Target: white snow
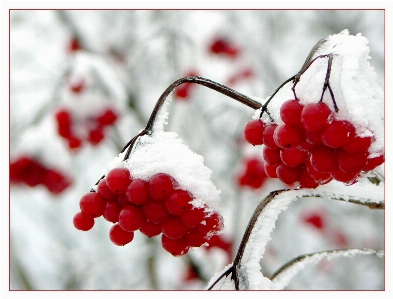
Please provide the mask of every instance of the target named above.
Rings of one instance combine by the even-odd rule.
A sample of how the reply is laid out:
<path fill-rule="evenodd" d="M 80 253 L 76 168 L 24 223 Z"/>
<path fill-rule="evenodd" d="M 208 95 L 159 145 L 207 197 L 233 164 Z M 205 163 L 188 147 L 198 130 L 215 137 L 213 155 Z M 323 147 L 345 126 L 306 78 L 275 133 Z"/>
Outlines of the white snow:
<path fill-rule="evenodd" d="M 139 137 L 133 148 L 129 157 L 126 161 L 123 161 L 126 151 L 125 151 L 109 163 L 109 170 L 116 167 L 125 167 L 129 169 L 132 177 L 147 180 L 156 173 L 165 173 L 170 175 L 178 182 L 178 188 L 191 192 L 194 197 L 192 204 L 196 207 L 203 207 L 205 203 L 212 210 L 219 211 L 218 201 L 220 192 L 215 187 L 210 178 L 212 173 L 211 170 L 204 165 L 204 158 L 190 150 L 181 140 L 176 133 L 170 132 L 165 132 L 163 130 L 168 114 L 166 110 L 169 101 L 167 101 L 160 109 L 153 127 L 152 135 L 146 135 Z M 209 212 L 209 210 L 204 211 Z"/>
<path fill-rule="evenodd" d="M 369 150 L 370 154 L 384 152 L 384 95 L 383 90 L 377 82 L 376 74 L 369 62 L 370 56 L 367 38 L 360 34 L 350 35 L 348 30 L 343 30 L 341 33 L 329 36 L 312 57 L 333 53 L 333 59 L 330 77 L 330 83 L 339 111 L 334 114 L 336 119 L 342 119 L 349 120 L 356 128 L 357 134 L 361 136 L 368 136 L 373 135 L 375 138 Z M 299 82 L 296 86 L 296 94 L 302 104 L 315 103 L 320 99 L 328 65 L 328 57 L 317 59 L 302 75 Z M 268 109 L 274 119 L 278 123 L 282 123 L 280 116 L 280 107 L 284 101 L 295 98 L 291 89 L 293 83 L 288 83 L 279 91 L 268 105 Z M 334 107 L 328 88 L 326 89 L 323 100 L 333 111 Z M 254 118 L 259 117 L 260 111 L 256 111 Z M 264 119 L 268 120 L 266 114 Z"/>
<path fill-rule="evenodd" d="M 304 268 L 309 265 L 316 265 L 320 261 L 325 258 L 329 260 L 333 258 L 342 257 L 352 257 L 362 255 L 374 255 L 381 258 L 385 255 L 383 250 L 361 249 L 349 249 L 347 250 L 341 250 L 326 252 L 322 252 L 304 256 L 304 258 L 296 262 L 284 270 L 279 274 L 272 280 L 271 289 L 277 290 L 281 290 L 285 288 L 288 284 L 291 279 L 300 271 Z"/>

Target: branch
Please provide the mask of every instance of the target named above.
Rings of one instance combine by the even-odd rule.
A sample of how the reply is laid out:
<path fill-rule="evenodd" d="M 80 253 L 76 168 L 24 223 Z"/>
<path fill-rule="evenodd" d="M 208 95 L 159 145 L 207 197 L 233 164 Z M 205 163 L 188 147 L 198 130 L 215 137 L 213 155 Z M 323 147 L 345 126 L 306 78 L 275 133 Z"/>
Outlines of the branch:
<path fill-rule="evenodd" d="M 270 278 L 272 283 L 271 289 L 280 290 L 286 287 L 293 276 L 294 276 L 307 265 L 315 265 L 320 261 L 325 258 L 348 257 L 352 257 L 362 255 L 374 255 L 378 257 L 384 257 L 384 250 L 362 249 L 343 249 L 341 250 L 333 250 L 313 253 L 309 254 L 301 255 L 291 260 L 278 269 Z"/>

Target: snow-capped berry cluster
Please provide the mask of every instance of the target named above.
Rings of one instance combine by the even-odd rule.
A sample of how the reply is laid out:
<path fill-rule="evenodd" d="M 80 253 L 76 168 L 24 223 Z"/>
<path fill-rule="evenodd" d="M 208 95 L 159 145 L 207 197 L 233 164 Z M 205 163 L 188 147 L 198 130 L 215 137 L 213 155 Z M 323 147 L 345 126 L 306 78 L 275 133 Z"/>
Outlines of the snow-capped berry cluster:
<path fill-rule="evenodd" d="M 34 158 L 27 156 L 21 156 L 10 163 L 10 184 L 24 184 L 28 186 L 33 187 L 40 185 L 44 186 L 53 194 L 60 194 L 70 186 L 71 186 L 72 182 L 70 178 L 57 169 L 49 167 L 45 165 L 41 162 Z"/>
<path fill-rule="evenodd" d="M 370 158 L 369 148 L 374 140 L 372 136 L 357 136 L 355 127 L 350 121 L 339 119 L 327 105 L 321 102 L 302 105 L 299 100 L 286 100 L 280 108 L 280 116 L 283 122 L 282 124 L 270 123 L 265 123 L 260 119 L 255 119 L 248 122 L 245 127 L 244 134 L 246 140 L 253 145 L 260 145 L 264 144 L 263 155 L 265 162 L 264 166 L 267 175 L 272 178 L 278 178 L 286 184 L 295 184 L 307 188 L 315 188 L 319 185 L 325 184 L 333 179 L 348 184 L 354 184 L 362 171 L 368 171 L 373 169 L 384 162 L 384 154 Z"/>
<path fill-rule="evenodd" d="M 199 247 L 209 240 L 211 236 L 217 234 L 222 228 L 222 218 L 220 214 L 212 211 L 207 206 L 197 207 L 193 205 L 193 195 L 185 190 L 178 188 L 177 183 L 170 175 L 163 173 L 158 173 L 154 175 L 147 181 L 133 177 L 127 168 L 113 168 L 107 174 L 97 185 L 96 191 L 85 194 L 80 201 L 80 211 L 74 217 L 74 225 L 77 229 L 86 231 L 91 229 L 94 225 L 94 218 L 102 216 L 108 221 L 114 223 L 109 234 L 111 241 L 117 245 L 125 245 L 133 240 L 135 231 L 140 230 L 145 236 L 152 237 L 162 234 L 161 240 L 163 248 L 175 256 L 185 255 L 191 247 Z"/>
<path fill-rule="evenodd" d="M 98 114 L 94 116 L 90 116 L 82 119 L 77 115 L 74 114 L 70 109 L 64 108 L 58 109 L 55 113 L 58 134 L 67 141 L 67 143 L 70 149 L 77 149 L 81 147 L 84 140 L 95 146 L 104 140 L 105 136 L 105 128 L 114 125 L 118 118 L 118 114 L 113 109 L 108 107 Z M 74 89 L 79 89 L 79 86 L 74 86 Z"/>

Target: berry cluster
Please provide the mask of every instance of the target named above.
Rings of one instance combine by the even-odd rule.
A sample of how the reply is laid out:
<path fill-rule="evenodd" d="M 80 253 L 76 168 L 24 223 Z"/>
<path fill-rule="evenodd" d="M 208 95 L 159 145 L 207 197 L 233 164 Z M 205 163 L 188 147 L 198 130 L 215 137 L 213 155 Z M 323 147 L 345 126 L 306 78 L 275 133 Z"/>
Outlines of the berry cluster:
<path fill-rule="evenodd" d="M 137 178 L 133 179 L 128 169 L 124 168 L 114 168 L 97 184 L 97 191 L 85 194 L 80 201 L 80 211 L 74 217 L 74 225 L 77 229 L 86 231 L 91 229 L 94 225 L 94 218 L 102 216 L 108 221 L 114 223 L 109 234 L 111 241 L 117 245 L 122 246 L 132 241 L 134 237 L 134 232 L 138 230 L 146 236 L 151 237 L 162 234 L 161 240 L 163 248 L 175 256 L 185 255 L 191 247 L 199 247 L 209 240 L 211 236 L 222 230 L 222 216 L 216 212 L 208 212 L 209 208 L 206 205 L 202 207 L 196 207 L 192 205 L 193 195 L 184 190 L 176 188 L 176 182 L 170 175 L 162 173 L 155 174 L 147 181 Z"/>
<path fill-rule="evenodd" d="M 94 117 L 89 117 L 86 119 L 81 119 L 74 115 L 70 109 L 62 108 L 57 110 L 55 114 L 58 134 L 67 141 L 69 148 L 74 150 L 79 149 L 82 145 L 83 140 L 86 140 L 94 146 L 98 145 L 105 137 L 105 128 L 114 124 L 118 117 L 117 113 L 111 108 L 107 108 Z M 81 127 L 87 128 L 87 134 L 81 134 Z M 79 90 L 81 86 L 74 86 L 74 90 Z"/>
<path fill-rule="evenodd" d="M 321 102 L 303 105 L 297 100 L 287 100 L 280 108 L 280 114 L 283 124 L 271 123 L 267 124 L 258 118 L 248 122 L 245 127 L 244 134 L 246 140 L 253 145 L 259 145 L 264 144 L 263 155 L 265 162 L 264 166 L 267 175 L 272 178 L 278 178 L 283 182 L 290 185 L 295 184 L 305 188 L 315 188 L 320 185 L 325 184 L 334 179 L 349 185 L 355 183 L 361 172 L 371 170 L 384 162 L 384 154 L 370 158 L 369 148 L 373 140 L 372 136 L 363 137 L 356 135 L 356 129 L 350 121 L 337 119 L 335 115 L 327 105 Z"/>
<path fill-rule="evenodd" d="M 226 56 L 230 58 L 236 58 L 240 53 L 240 49 L 235 45 L 226 39 L 224 38 L 217 38 L 213 40 L 209 46 L 209 50 L 211 54 Z"/>
<path fill-rule="evenodd" d="M 42 163 L 31 157 L 26 156 L 22 156 L 10 163 L 10 184 L 24 184 L 28 186 L 33 187 L 40 185 L 44 186 L 53 194 L 60 194 L 72 184 L 71 179 L 64 175 L 63 173 L 56 169 L 50 168 L 42 164 Z"/>

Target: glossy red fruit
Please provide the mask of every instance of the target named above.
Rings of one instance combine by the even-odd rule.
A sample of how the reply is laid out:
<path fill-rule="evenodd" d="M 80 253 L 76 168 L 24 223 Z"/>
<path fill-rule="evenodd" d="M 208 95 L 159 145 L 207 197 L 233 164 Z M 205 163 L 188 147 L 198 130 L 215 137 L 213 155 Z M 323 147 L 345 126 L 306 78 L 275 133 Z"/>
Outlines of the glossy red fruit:
<path fill-rule="evenodd" d="M 84 231 L 87 231 L 91 229 L 94 225 L 95 221 L 93 217 L 89 215 L 82 212 L 77 212 L 73 219 L 73 223 L 76 229 Z"/>
<path fill-rule="evenodd" d="M 341 120 L 335 120 L 325 127 L 322 133 L 321 139 L 324 144 L 332 148 L 339 148 L 343 146 L 348 143 L 350 139 L 354 137 L 356 129 L 349 121 Z"/>
<path fill-rule="evenodd" d="M 153 237 L 158 235 L 162 232 L 162 228 L 160 224 L 154 224 L 148 221 L 145 221 L 139 229 L 141 233 L 142 233 L 148 237 Z"/>
<path fill-rule="evenodd" d="M 299 100 L 288 100 L 284 102 L 280 108 L 280 114 L 282 121 L 286 124 L 290 126 L 300 126 L 301 124 L 301 117 L 302 111 L 304 107 L 302 104 L 300 104 Z"/>
<path fill-rule="evenodd" d="M 263 133 L 263 144 L 268 147 L 272 149 L 279 149 L 279 147 L 274 140 L 274 132 L 277 126 L 277 124 L 269 124 L 267 125 L 266 125 L 264 130 Z"/>
<path fill-rule="evenodd" d="M 277 172 L 276 174 L 277 167 L 280 165 L 273 165 L 267 162 L 264 163 L 264 168 L 266 175 L 270 178 L 277 178 Z"/>
<path fill-rule="evenodd" d="M 119 225 L 120 224 L 114 224 L 111 228 L 109 233 L 110 239 L 113 243 L 119 246 L 124 246 L 124 245 L 129 243 L 133 240 L 134 236 L 134 232 L 129 232 L 122 229 Z"/>
<path fill-rule="evenodd" d="M 305 164 L 306 158 L 308 157 L 308 153 L 305 151 L 301 150 L 297 148 L 290 148 L 286 149 L 282 149 L 280 152 L 280 156 L 282 163 L 290 167 L 296 167 Z"/>
<path fill-rule="evenodd" d="M 322 129 L 328 122 L 328 120 L 332 113 L 331 109 L 325 104 L 320 102 L 318 103 L 312 103 L 305 105 L 302 111 L 301 116 L 301 123 L 304 129 L 308 131 L 317 131 Z"/>
<path fill-rule="evenodd" d="M 197 227 L 198 231 L 199 231 L 205 235 L 210 235 L 218 232 L 222 230 L 224 225 L 222 224 L 224 223 L 223 219 L 221 215 L 215 212 L 206 217 L 201 223 L 199 223 Z"/>
<path fill-rule="evenodd" d="M 101 179 L 97 186 L 97 192 L 102 195 L 105 199 L 105 200 L 109 202 L 113 202 L 117 200 L 117 195 L 110 190 L 106 183 L 106 178 L 102 178 L 104 179 Z"/>
<path fill-rule="evenodd" d="M 119 203 L 115 202 L 107 202 L 103 216 L 106 220 L 110 222 L 115 223 L 119 221 L 119 216 L 121 209 L 122 211 L 122 207 Z"/>
<path fill-rule="evenodd" d="M 331 174 L 334 179 L 340 182 L 342 182 L 346 184 L 347 185 L 351 185 L 355 183 L 356 182 L 359 175 L 359 172 L 349 173 L 345 172 L 340 169 L 337 169 L 333 171 L 332 170 Z"/>
<path fill-rule="evenodd" d="M 311 164 L 317 171 L 322 172 L 330 172 L 338 168 L 337 156 L 336 155 L 336 150 L 333 149 L 323 145 L 319 145 L 313 149 L 310 156 L 310 160 Z"/>
<path fill-rule="evenodd" d="M 259 145 L 263 144 L 263 135 L 265 127 L 265 124 L 259 119 L 255 119 L 248 121 L 244 129 L 244 137 L 247 142 L 253 145 Z"/>
<path fill-rule="evenodd" d="M 265 161 L 273 165 L 278 165 L 282 163 L 280 155 L 280 150 L 278 149 L 272 149 L 268 147 L 264 146 L 263 151 L 263 157 Z"/>
<path fill-rule="evenodd" d="M 145 181 L 141 179 L 134 179 L 129 185 L 126 191 L 126 195 L 129 201 L 134 204 L 137 205 L 142 205 L 148 202 L 150 196 L 149 193 L 149 184 Z"/>
<path fill-rule="evenodd" d="M 186 226 L 190 227 L 194 227 L 196 226 L 203 221 L 203 220 L 205 216 L 204 209 L 202 208 L 194 208 L 186 212 L 181 215 L 181 219 Z"/>
<path fill-rule="evenodd" d="M 97 121 L 101 126 L 108 126 L 112 125 L 117 121 L 118 117 L 117 113 L 113 110 L 109 108 L 108 108 L 98 116 Z"/>
<path fill-rule="evenodd" d="M 384 154 L 376 157 L 368 158 L 367 165 L 361 170 L 365 171 L 369 171 L 374 169 L 378 166 L 384 163 L 385 159 L 384 158 Z"/>
<path fill-rule="evenodd" d="M 119 215 L 119 224 L 122 229 L 126 231 L 134 231 L 139 229 L 146 220 L 143 210 L 139 207 L 131 205 L 127 206 L 122 209 Z"/>
<path fill-rule="evenodd" d="M 330 173 L 331 172 L 321 172 L 316 170 L 312 165 L 309 159 L 306 162 L 306 167 L 307 171 L 312 178 L 317 182 L 322 185 L 327 183 L 327 182 L 331 181 L 332 177 Z"/>
<path fill-rule="evenodd" d="M 354 138 L 350 139 L 348 143 L 343 146 L 343 148 L 346 152 L 351 154 L 361 152 L 367 152 L 372 142 L 372 137 L 363 137 L 355 136 Z"/>
<path fill-rule="evenodd" d="M 242 175 L 238 177 L 238 182 L 239 186 L 248 186 L 253 188 L 256 189 L 261 187 L 265 181 L 267 177 L 264 170 L 264 163 L 260 160 L 256 158 L 250 158 L 246 160 L 246 169 L 244 173 Z"/>
<path fill-rule="evenodd" d="M 142 206 L 143 209 L 147 220 L 152 223 L 157 224 L 162 222 L 163 221 L 170 215 L 165 206 L 164 202 L 152 200 Z"/>
<path fill-rule="evenodd" d="M 368 152 L 362 152 L 350 154 L 343 150 L 340 150 L 338 154 L 338 160 L 339 168 L 343 171 L 347 173 L 354 173 L 359 172 L 366 166 L 367 162 L 367 160 Z"/>
<path fill-rule="evenodd" d="M 67 138 L 68 145 L 70 149 L 75 150 L 79 149 L 82 145 L 82 141 L 79 137 L 75 135 L 70 135 L 72 136 L 68 137 Z"/>
<path fill-rule="evenodd" d="M 313 178 L 310 175 L 305 167 L 302 167 L 299 174 L 299 183 L 300 187 L 304 188 L 308 188 L 313 189 L 319 186 L 319 183 Z"/>
<path fill-rule="evenodd" d="M 163 248 L 174 256 L 180 256 L 186 254 L 190 248 L 188 243 L 186 237 L 183 237 L 179 239 L 171 239 L 164 235 L 162 235 L 162 240 L 161 238 L 162 246 Z"/>
<path fill-rule="evenodd" d="M 314 145 L 317 145 L 322 144 L 322 131 L 305 131 L 305 137 L 307 141 L 308 142 Z"/>
<path fill-rule="evenodd" d="M 183 223 L 179 217 L 171 216 L 164 220 L 161 225 L 163 234 L 172 239 L 178 239 L 182 237 L 187 233 L 188 229 L 188 227 Z"/>
<path fill-rule="evenodd" d="M 281 181 L 287 184 L 292 184 L 298 181 L 299 179 L 299 168 L 289 167 L 283 164 L 282 164 L 278 166 L 276 170 L 277 176 Z"/>
<path fill-rule="evenodd" d="M 105 137 L 103 127 L 99 126 L 97 126 L 97 127 L 89 131 L 88 138 L 87 140 L 94 146 L 98 145 L 100 143 L 104 140 Z"/>
<path fill-rule="evenodd" d="M 160 201 L 165 199 L 172 195 L 174 191 L 174 187 L 173 184 L 174 180 L 170 175 L 162 173 L 160 173 L 153 175 L 149 180 L 149 189 L 151 198 L 155 200 Z"/>
<path fill-rule="evenodd" d="M 207 240 L 206 234 L 203 233 L 199 231 L 197 227 L 196 228 L 189 229 L 191 230 L 186 234 L 186 236 L 189 246 L 195 247 L 199 247 L 204 244 Z"/>
<path fill-rule="evenodd" d="M 80 208 L 82 212 L 95 218 L 98 217 L 102 216 L 104 212 L 106 204 L 105 199 L 98 193 L 94 192 L 90 192 L 86 194 L 80 199 Z"/>
<path fill-rule="evenodd" d="M 279 147 L 284 148 L 289 148 L 296 147 L 304 141 L 304 134 L 301 128 L 297 127 L 293 127 L 283 124 L 281 124 L 275 129 L 274 134 L 274 138 L 275 142 Z"/>
<path fill-rule="evenodd" d="M 192 199 L 191 194 L 186 191 L 182 190 L 178 189 L 180 190 L 176 190 L 165 202 L 165 205 L 167 209 L 172 215 L 176 215 L 178 216 L 191 209 L 192 205 L 188 202 L 192 201 Z"/>
<path fill-rule="evenodd" d="M 129 170 L 125 168 L 113 168 L 107 173 L 106 177 L 106 181 L 107 185 L 112 192 L 116 194 L 125 194 L 126 191 L 128 187 L 132 180 L 131 177 Z"/>

